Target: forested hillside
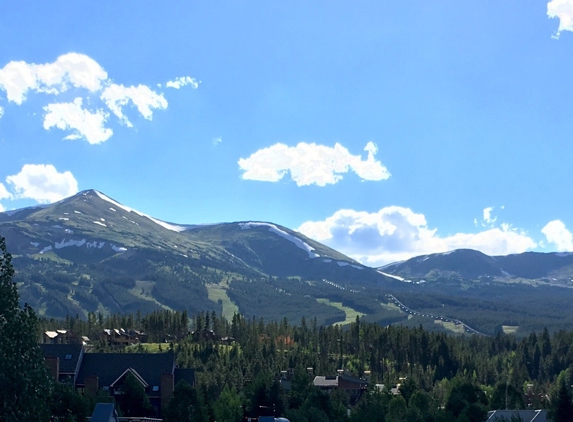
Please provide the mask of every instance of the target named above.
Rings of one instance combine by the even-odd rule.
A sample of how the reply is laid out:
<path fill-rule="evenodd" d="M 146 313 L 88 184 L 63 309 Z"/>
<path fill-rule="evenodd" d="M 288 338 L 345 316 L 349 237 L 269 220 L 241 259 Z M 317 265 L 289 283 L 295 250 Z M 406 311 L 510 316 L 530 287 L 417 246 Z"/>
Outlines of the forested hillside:
<path fill-rule="evenodd" d="M 159 311 L 146 316 L 136 315 L 118 315 L 105 318 L 91 315 L 88 321 L 70 318 L 65 321 L 43 320 L 43 328 L 55 328 L 63 325 L 82 334 L 94 334 L 104 327 L 115 326 L 145 330 L 152 341 L 168 339 L 161 349 L 175 351 L 179 366 L 197 369 L 202 401 L 207 413 L 218 414 L 235 402 L 244 405 L 247 413 L 256 414 L 262 406 L 273 407 L 292 421 L 321 420 L 339 421 L 386 420 L 411 420 L 415 421 L 460 420 L 481 421 L 487 409 L 505 409 L 506 391 L 509 408 L 555 408 L 560 386 L 573 384 L 573 331 L 532 333 L 520 340 L 500 332 L 495 337 L 477 336 L 456 336 L 400 326 L 383 326 L 358 320 L 346 326 L 319 326 L 314 319 L 301 321 L 295 325 L 286 320 L 269 322 L 236 314 L 230 322 L 212 313 L 200 313 L 191 319 L 188 333 L 185 328 L 186 315 L 179 312 Z M 369 389 L 356 404 L 341 392 L 324 396 L 310 384 L 315 375 L 336 375 L 339 369 L 355 376 L 368 377 Z M 287 376 L 293 389 L 285 390 L 278 381 Z M 399 384 L 401 395 L 391 395 L 389 390 Z M 125 351 L 142 351 L 148 346 L 141 344 Z M 236 418 L 240 419 L 243 411 L 236 411 Z M 201 334 L 212 330 L 215 336 Z"/>

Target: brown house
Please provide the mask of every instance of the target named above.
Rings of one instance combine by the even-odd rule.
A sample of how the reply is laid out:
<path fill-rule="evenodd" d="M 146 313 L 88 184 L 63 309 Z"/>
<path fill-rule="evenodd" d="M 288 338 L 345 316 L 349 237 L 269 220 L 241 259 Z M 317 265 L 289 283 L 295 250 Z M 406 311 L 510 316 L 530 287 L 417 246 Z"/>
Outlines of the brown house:
<path fill-rule="evenodd" d="M 73 331 L 69 330 L 60 329 L 58 330 L 50 331 L 46 331 L 42 334 L 42 338 L 41 343 L 44 344 L 85 344 L 89 342 L 89 338 L 75 334 Z"/>
<path fill-rule="evenodd" d="M 350 399 L 350 403 L 353 404 L 358 401 L 368 386 L 368 380 L 363 379 L 341 372 L 336 376 L 316 376 L 313 381 L 313 385 L 326 392 L 332 391 L 336 389 L 345 391 Z"/>
<path fill-rule="evenodd" d="M 147 353 L 86 353 L 82 345 L 45 345 L 41 344 L 47 365 L 53 377 L 62 382 L 69 382 L 85 394 L 95 396 L 101 391 L 105 391 L 118 402 L 122 400 L 121 387 L 127 374 L 131 373 L 141 384 L 155 410 L 156 416 L 161 416 L 171 397 L 175 386 L 179 381 L 184 380 L 191 385 L 195 386 L 195 370 L 176 368 L 175 357 L 173 352 L 151 354 Z"/>
<path fill-rule="evenodd" d="M 100 340 L 101 340 L 111 347 L 121 347 L 146 341 L 145 338 L 146 337 L 144 333 L 134 330 L 127 331 L 121 328 L 119 329 L 104 329 L 100 334 Z"/>

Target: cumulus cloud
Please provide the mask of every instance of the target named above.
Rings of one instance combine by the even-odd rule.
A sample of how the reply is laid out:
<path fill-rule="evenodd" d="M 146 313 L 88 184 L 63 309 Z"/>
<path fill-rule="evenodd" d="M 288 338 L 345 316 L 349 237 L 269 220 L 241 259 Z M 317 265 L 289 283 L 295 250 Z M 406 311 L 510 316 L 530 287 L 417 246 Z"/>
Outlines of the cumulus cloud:
<path fill-rule="evenodd" d="M 195 79 L 188 76 L 183 76 L 185 77 L 178 77 L 173 80 L 166 83 L 166 87 L 169 88 L 179 89 L 184 86 L 189 85 L 194 89 L 197 89 L 199 85 L 199 82 Z"/>
<path fill-rule="evenodd" d="M 16 193 L 16 198 L 27 198 L 32 199 L 40 203 L 51 203 L 72 195 L 78 192 L 78 184 L 71 172 L 67 171 L 59 173 L 53 165 L 43 165 L 25 164 L 17 175 L 7 176 L 6 180 L 13 188 Z"/>
<path fill-rule="evenodd" d="M 373 142 L 369 142 L 364 149 L 367 153 L 367 159 L 362 159 L 361 155 L 353 155 L 344 147 L 337 143 L 332 148 L 327 146 L 301 142 L 297 146 L 292 147 L 279 143 L 267 148 L 262 149 L 254 153 L 249 158 L 241 158 L 238 162 L 240 169 L 244 171 L 242 179 L 275 182 L 281 180 L 289 171 L 292 178 L 298 186 L 313 185 L 324 186 L 328 184 L 335 184 L 343 178 L 342 174 L 346 173 L 351 170 L 364 180 L 378 181 L 388 179 L 391 175 L 387 168 L 374 158 L 377 152 L 377 147 Z"/>
<path fill-rule="evenodd" d="M 145 119 L 151 120 L 154 110 L 167 108 L 168 103 L 163 94 L 154 91 L 145 85 L 129 86 L 113 83 L 104 69 L 94 60 L 87 55 L 76 53 L 69 53 L 61 56 L 51 63 L 42 64 L 28 63 L 24 61 L 12 61 L 0 69 L 0 93 L 5 92 L 7 101 L 21 105 L 31 93 L 42 93 L 48 98 L 43 108 L 47 113 L 44 117 L 44 128 L 56 127 L 63 130 L 71 130 L 72 134 L 64 139 L 84 139 L 93 144 L 104 142 L 112 136 L 113 132 L 108 126 L 110 113 L 103 109 L 107 108 L 127 127 L 134 127 L 124 113 L 124 107 L 131 103 Z M 166 86 L 178 89 L 187 85 L 197 88 L 199 83 L 188 75 L 168 82 Z M 67 91 L 71 91 L 76 99 L 73 103 L 55 101 L 51 98 Z M 82 102 L 92 104 L 98 103 L 89 110 L 82 106 Z M 0 118 L 4 109 L 0 108 Z"/>
<path fill-rule="evenodd" d="M 123 123 L 129 127 L 133 126 L 124 114 L 122 109 L 131 101 L 143 117 L 148 120 L 152 119 L 153 109 L 167 109 L 168 103 L 164 96 L 153 91 L 149 87 L 142 85 L 126 87 L 122 85 L 110 84 L 102 93 L 101 98 L 109 108 Z"/>
<path fill-rule="evenodd" d="M 297 230 L 307 236 L 340 251 L 366 265 L 379 266 L 389 263 L 403 260 L 420 255 L 443 252 L 464 248 L 475 249 L 490 255 L 504 255 L 523 252 L 535 248 L 537 244 L 524 233 L 505 224 L 476 233 L 459 233 L 447 236 L 439 236 L 436 229 L 429 228 L 424 215 L 403 207 L 391 206 L 372 213 L 349 210 L 340 210 L 324 220 L 304 222 Z"/>
<path fill-rule="evenodd" d="M 8 191 L 3 183 L 0 183 L 0 200 L 3 199 L 12 199 L 13 195 L 9 192 Z"/>
<path fill-rule="evenodd" d="M 44 107 L 45 114 L 44 119 L 44 127 L 47 131 L 53 127 L 63 130 L 72 130 L 72 134 L 68 135 L 63 139 L 85 139 L 91 144 L 98 144 L 104 142 L 112 136 L 113 131 L 104 125 L 109 114 L 100 109 L 92 112 L 82 107 L 82 98 L 77 97 L 72 103 L 54 103 Z"/>
<path fill-rule="evenodd" d="M 20 105 L 26 98 L 28 91 L 58 94 L 67 90 L 71 87 L 78 88 L 83 88 L 91 92 L 96 92 L 101 88 L 102 84 L 107 78 L 107 73 L 96 61 L 85 55 L 76 53 L 69 53 L 58 57 L 54 63 L 41 64 L 27 63 L 23 61 L 12 61 L 0 70 L 0 88 L 6 91 L 8 101 L 14 102 Z"/>
<path fill-rule="evenodd" d="M 3 117 L 4 111 L 3 107 L 0 106 L 0 119 Z"/>
<path fill-rule="evenodd" d="M 541 231 L 545 236 L 548 242 L 554 244 L 559 251 L 573 251 L 573 235 L 566 227 L 564 223 L 559 220 L 553 220 L 544 226 Z"/>
<path fill-rule="evenodd" d="M 547 13 L 548 17 L 553 18 L 558 18 L 560 23 L 555 37 L 558 38 L 562 30 L 563 31 L 573 31 L 573 0 L 550 0 L 547 5 Z"/>

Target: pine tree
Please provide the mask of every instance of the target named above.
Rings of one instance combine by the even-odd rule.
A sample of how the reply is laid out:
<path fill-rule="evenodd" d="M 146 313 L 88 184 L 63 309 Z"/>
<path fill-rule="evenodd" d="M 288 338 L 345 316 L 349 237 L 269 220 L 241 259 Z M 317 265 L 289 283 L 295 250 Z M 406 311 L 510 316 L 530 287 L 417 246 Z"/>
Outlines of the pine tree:
<path fill-rule="evenodd" d="M 19 304 L 19 297 L 16 284 L 13 282 L 14 272 L 11 262 L 11 256 L 7 251 L 4 237 L 0 237 L 0 420 L 7 422 L 44 421 L 49 419 L 48 400 L 51 395 L 51 384 L 41 351 L 37 343 L 37 332 L 38 322 L 34 311 L 26 304 L 22 309 Z"/>
<path fill-rule="evenodd" d="M 569 422 L 573 420 L 573 409 L 572 398 L 568 386 L 562 380 L 557 395 L 552 404 L 552 409 L 553 420 L 556 422 Z"/>

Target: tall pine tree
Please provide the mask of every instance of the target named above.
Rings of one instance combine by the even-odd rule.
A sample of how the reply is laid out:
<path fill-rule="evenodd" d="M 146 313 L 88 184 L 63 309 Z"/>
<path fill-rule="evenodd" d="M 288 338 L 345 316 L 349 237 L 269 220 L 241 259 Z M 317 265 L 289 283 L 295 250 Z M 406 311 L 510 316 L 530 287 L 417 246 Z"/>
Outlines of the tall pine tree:
<path fill-rule="evenodd" d="M 37 340 L 37 319 L 33 309 L 26 304 L 22 309 L 19 304 L 19 297 L 16 285 L 13 280 L 14 272 L 11 262 L 11 256 L 7 251 L 4 237 L 0 237 L 0 420 L 7 422 L 38 421 L 44 421 L 49 419 L 48 401 L 51 394 L 51 382 Z"/>

